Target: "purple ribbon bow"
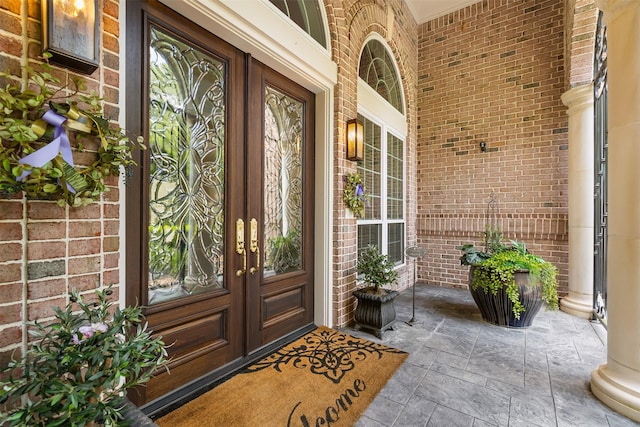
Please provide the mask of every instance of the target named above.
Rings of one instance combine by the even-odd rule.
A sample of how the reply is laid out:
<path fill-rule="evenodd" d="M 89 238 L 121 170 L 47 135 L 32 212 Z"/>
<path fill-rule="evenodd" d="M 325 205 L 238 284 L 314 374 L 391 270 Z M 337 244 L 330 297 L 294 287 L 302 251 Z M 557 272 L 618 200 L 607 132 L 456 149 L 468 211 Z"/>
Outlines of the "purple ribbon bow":
<path fill-rule="evenodd" d="M 55 126 L 54 135 L 54 140 L 43 147 L 19 160 L 19 164 L 26 164 L 35 167 L 41 167 L 56 157 L 60 152 L 62 157 L 70 166 L 74 166 L 70 142 L 62 124 L 67 120 L 67 118 L 52 111 L 53 110 L 49 110 L 41 117 L 48 123 Z M 32 172 L 30 171 L 25 171 L 16 179 L 21 182 Z M 75 193 L 75 189 L 67 183 L 67 188 L 73 193 Z"/>

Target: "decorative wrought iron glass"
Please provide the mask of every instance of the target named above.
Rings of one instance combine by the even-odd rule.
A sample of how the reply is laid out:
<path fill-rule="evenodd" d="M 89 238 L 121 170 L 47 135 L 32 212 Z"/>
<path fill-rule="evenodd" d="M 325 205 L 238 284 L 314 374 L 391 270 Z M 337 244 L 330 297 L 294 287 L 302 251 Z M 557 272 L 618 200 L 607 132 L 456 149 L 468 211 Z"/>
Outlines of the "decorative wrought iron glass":
<path fill-rule="evenodd" d="M 600 10 L 598 19 L 594 55 L 594 167 L 595 174 L 594 179 L 594 299 L 594 312 L 597 317 L 606 324 L 607 278 L 607 249 L 608 227 L 608 193 L 607 189 L 608 169 L 608 107 L 607 60 L 607 31 L 602 19 L 604 14 Z"/>
<path fill-rule="evenodd" d="M 264 242 L 266 242 L 265 277 L 302 269 L 303 197 L 303 152 L 304 148 L 303 127 L 304 108 L 301 102 L 283 93 L 274 87 L 266 86 L 265 92 L 264 153 Z"/>
<path fill-rule="evenodd" d="M 225 64 L 157 28 L 152 28 L 149 54 L 150 84 L 149 115 L 149 148 L 150 154 L 148 248 L 148 269 L 149 303 L 155 303 L 188 295 L 221 288 L 223 283 L 224 178 L 225 106 Z"/>

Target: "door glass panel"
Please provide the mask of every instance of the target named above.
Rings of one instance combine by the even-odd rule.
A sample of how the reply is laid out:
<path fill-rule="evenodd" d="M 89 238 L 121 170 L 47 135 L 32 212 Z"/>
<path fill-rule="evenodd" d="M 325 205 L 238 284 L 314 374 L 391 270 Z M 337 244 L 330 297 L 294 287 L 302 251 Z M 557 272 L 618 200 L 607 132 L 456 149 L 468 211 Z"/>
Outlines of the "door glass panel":
<path fill-rule="evenodd" d="M 152 28 L 149 53 L 149 141 L 150 161 L 148 242 L 149 254 L 149 304 L 221 288 L 223 283 L 224 169 L 225 113 L 225 64 L 218 60 L 156 28 Z"/>
<path fill-rule="evenodd" d="M 265 276 L 269 276 L 301 269 L 302 265 L 302 248 L 301 241 L 303 225 L 302 217 L 303 209 L 303 179 L 302 160 L 304 144 L 303 135 L 303 103 L 287 95 L 272 87 L 266 86 L 265 90 L 264 171 L 264 239 L 266 251 L 265 268 Z"/>

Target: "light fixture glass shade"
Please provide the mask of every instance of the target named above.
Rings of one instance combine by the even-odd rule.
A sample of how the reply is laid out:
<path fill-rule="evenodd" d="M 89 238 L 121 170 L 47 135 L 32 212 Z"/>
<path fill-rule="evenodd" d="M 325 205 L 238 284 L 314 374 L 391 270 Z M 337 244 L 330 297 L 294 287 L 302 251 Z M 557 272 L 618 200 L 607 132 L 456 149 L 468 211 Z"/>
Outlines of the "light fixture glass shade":
<path fill-rule="evenodd" d="M 98 0 L 41 0 L 42 8 L 42 50 L 51 54 L 50 62 L 70 68 L 88 74 L 92 73 L 99 67 L 99 29 Z"/>
<path fill-rule="evenodd" d="M 347 122 L 347 159 L 353 161 L 361 161 L 364 157 L 364 132 L 363 123 L 356 119 L 352 119 Z"/>

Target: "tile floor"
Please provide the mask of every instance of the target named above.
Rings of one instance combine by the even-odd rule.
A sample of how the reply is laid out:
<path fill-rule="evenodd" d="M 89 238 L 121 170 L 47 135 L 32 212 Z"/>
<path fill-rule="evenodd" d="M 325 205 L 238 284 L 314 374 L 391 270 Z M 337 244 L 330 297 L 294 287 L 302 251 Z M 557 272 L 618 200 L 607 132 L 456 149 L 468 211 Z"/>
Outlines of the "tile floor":
<path fill-rule="evenodd" d="M 415 310 L 417 323 L 411 326 L 405 323 L 413 317 L 412 289 L 405 290 L 395 301 L 397 317 L 393 331 L 386 331 L 381 340 L 368 333 L 347 328 L 345 332 L 402 349 L 411 354 L 379 394 L 358 422 L 356 427 L 405 426 L 453 427 L 458 426 L 482 427 L 489 426 L 562 426 L 591 427 L 601 426 L 622 427 L 640 425 L 612 411 L 592 395 L 589 388 L 590 373 L 606 360 L 606 332 L 601 325 L 560 312 L 540 312 L 528 329 L 512 329 L 494 326 L 483 322 L 468 290 L 437 287 L 419 283 L 416 287 Z"/>

